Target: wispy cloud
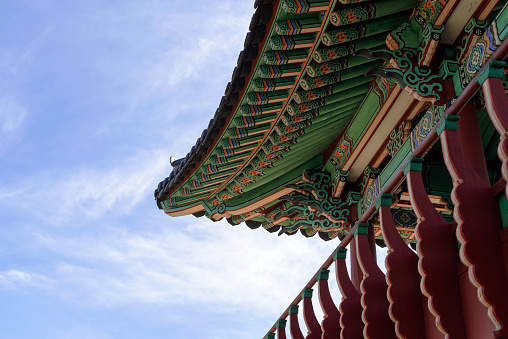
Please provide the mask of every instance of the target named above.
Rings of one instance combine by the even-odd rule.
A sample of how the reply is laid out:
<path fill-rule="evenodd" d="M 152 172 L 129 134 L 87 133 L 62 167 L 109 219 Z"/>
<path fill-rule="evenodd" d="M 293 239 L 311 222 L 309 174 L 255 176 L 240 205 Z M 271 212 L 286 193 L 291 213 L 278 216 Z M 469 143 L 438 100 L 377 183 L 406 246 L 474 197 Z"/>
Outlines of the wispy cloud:
<path fill-rule="evenodd" d="M 94 220 L 103 216 L 108 213 L 119 215 L 128 213 L 139 203 L 144 199 L 150 199 L 150 194 L 160 179 L 166 175 L 170 168 L 168 155 L 160 150 L 141 152 L 112 166 L 101 169 L 96 167 L 82 167 L 69 170 L 70 174 L 49 173 L 37 175 L 28 179 L 24 182 L 16 183 L 14 188 L 10 189 L 5 187 L 0 191 L 0 202 L 10 205 L 27 208 L 47 222 L 56 225 L 66 225 L 70 223 L 79 223 L 89 220 Z"/>
<path fill-rule="evenodd" d="M 40 274 L 27 272 L 15 269 L 10 269 L 12 270 L 0 271 L 0 288 L 15 289 L 24 290 L 28 288 L 46 289 L 47 290 L 51 289 L 54 285 L 54 281 L 46 276 Z"/>
<path fill-rule="evenodd" d="M 205 5 L 201 10 L 191 13 L 170 11 L 168 15 L 160 15 L 156 24 L 159 38 L 171 36 L 167 50 L 158 55 L 158 60 L 148 68 L 148 72 L 144 73 L 148 82 L 155 88 L 161 88 L 167 91 L 173 91 L 171 87 L 177 85 L 180 89 L 185 83 L 190 83 L 198 78 L 203 79 L 219 69 L 224 71 L 218 76 L 222 79 L 228 79 L 232 73 L 238 53 L 243 49 L 243 41 L 248 28 L 249 21 L 253 10 L 242 11 L 238 10 L 233 14 L 230 10 L 218 11 L 212 16 Z M 230 7 L 234 5 L 230 2 L 226 2 Z M 251 5 L 246 7 L 252 9 Z"/>
<path fill-rule="evenodd" d="M 133 232 L 116 229 L 108 229 L 99 236 L 67 237 L 42 234 L 38 236 L 38 243 L 43 247 L 61 256 L 65 262 L 55 266 L 53 272 L 47 274 L 57 282 L 51 293 L 80 304 L 114 308 L 129 305 L 193 305 L 198 304 L 216 311 L 230 311 L 242 309 L 247 305 L 259 315 L 268 309 L 283 310 L 315 272 L 316 264 L 327 257 L 335 244 L 325 243 L 318 239 L 306 239 L 302 237 L 277 237 L 262 230 L 253 231 L 244 226 L 233 228 L 224 222 L 216 223 L 199 219 L 190 224 L 172 224 L 167 229 L 159 228 L 153 232 Z"/>

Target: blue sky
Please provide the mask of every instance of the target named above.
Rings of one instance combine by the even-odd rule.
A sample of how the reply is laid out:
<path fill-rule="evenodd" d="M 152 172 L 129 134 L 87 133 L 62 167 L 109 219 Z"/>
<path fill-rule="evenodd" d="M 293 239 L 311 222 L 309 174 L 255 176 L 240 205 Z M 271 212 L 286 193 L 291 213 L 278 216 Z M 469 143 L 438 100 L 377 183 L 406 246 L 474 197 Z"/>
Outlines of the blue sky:
<path fill-rule="evenodd" d="M 338 243 L 298 237 L 280 237 L 263 231 L 190 217 L 172 218 L 157 209 L 153 197 L 154 188 L 170 171 L 169 156 L 185 156 L 213 115 L 232 73 L 253 13 L 253 1 L 237 0 L 206 1 L 98 0 L 83 1 L 29 0 L 0 0 L 0 252 L 0 339 L 33 338 L 71 339 L 136 338 L 261 338 Z"/>

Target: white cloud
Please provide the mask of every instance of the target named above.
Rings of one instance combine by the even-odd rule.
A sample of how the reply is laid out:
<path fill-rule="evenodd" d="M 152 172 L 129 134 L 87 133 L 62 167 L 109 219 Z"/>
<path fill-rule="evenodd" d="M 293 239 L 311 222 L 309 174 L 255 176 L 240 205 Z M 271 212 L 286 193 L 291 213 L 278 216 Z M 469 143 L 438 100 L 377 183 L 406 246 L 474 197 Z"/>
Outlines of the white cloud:
<path fill-rule="evenodd" d="M 223 11 L 218 11 L 211 16 L 208 10 L 191 13 L 175 13 L 160 16 L 158 22 L 160 38 L 169 35 L 179 37 L 179 39 L 171 40 L 166 51 L 158 56 L 158 60 L 143 71 L 143 76 L 146 82 L 153 89 L 157 88 L 165 91 L 174 90 L 174 86 L 178 85 L 178 90 L 186 83 L 192 86 L 191 81 L 208 77 L 211 73 L 215 73 L 214 79 L 218 74 L 223 81 L 228 81 L 233 71 L 237 55 L 243 48 L 243 41 L 248 28 L 248 24 L 252 13 L 229 8 Z M 218 72 L 218 68 L 223 71 L 223 75 Z M 221 85 L 225 89 L 226 82 Z"/>
<path fill-rule="evenodd" d="M 53 280 L 44 275 L 22 271 L 21 270 L 11 269 L 12 270 L 0 271 L 0 287 L 10 289 L 17 289 L 36 288 L 49 289 L 53 287 Z"/>
<path fill-rule="evenodd" d="M 63 175 L 56 173 L 43 174 L 32 177 L 24 182 L 16 184 L 16 189 L 3 188 L 0 192 L 0 201 L 7 205 L 24 206 L 49 223 L 57 225 L 65 225 L 90 220 L 95 220 L 111 212 L 121 215 L 128 213 L 141 201 L 148 198 L 158 182 L 166 175 L 170 168 L 168 155 L 159 150 L 142 152 L 111 167 L 103 169 L 96 169 L 84 167 L 72 170 L 74 173 Z"/>
<path fill-rule="evenodd" d="M 198 305 L 218 311 L 230 311 L 248 308 L 260 315 L 268 309 L 276 313 L 281 312 L 298 293 L 338 243 L 323 243 L 320 239 L 306 239 L 300 236 L 278 237 L 263 230 L 250 230 L 244 224 L 232 229 L 226 222 L 213 223 L 208 220 L 197 219 L 190 225 L 174 225 L 148 233 L 111 229 L 101 232 L 100 236 L 78 236 L 71 238 L 61 236 L 39 235 L 38 242 L 45 248 L 62 256 L 66 263 L 58 264 L 50 275 L 57 283 L 51 293 L 80 304 L 112 308 L 122 307 L 126 305 L 154 305 L 165 306 L 189 304 Z"/>
<path fill-rule="evenodd" d="M 376 251 L 377 263 L 383 273 L 386 274 L 387 272 L 385 263 L 385 259 L 388 253 L 388 247 L 381 248 L 381 247 L 376 246 Z"/>
<path fill-rule="evenodd" d="M 58 220 L 70 218 L 73 214 L 87 218 L 97 218 L 114 209 L 121 213 L 127 213 L 138 203 L 154 188 L 154 179 L 163 177 L 164 170 L 168 170 L 168 156 L 160 151 L 153 151 L 139 154 L 120 165 L 104 171 L 89 169 L 83 169 L 59 182 L 54 183 L 40 191 L 38 197 L 39 202 L 49 213 L 49 217 Z"/>

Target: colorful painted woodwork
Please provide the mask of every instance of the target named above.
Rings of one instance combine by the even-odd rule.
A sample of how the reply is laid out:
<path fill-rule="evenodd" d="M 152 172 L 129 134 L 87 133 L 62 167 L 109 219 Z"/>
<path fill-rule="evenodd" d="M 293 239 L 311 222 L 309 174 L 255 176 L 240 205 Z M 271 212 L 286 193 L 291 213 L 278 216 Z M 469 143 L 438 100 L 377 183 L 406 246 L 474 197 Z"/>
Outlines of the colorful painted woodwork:
<path fill-rule="evenodd" d="M 372 1 L 354 0 L 260 0 L 243 51 L 215 115 L 187 156 L 170 160 L 174 170 L 157 187 L 154 194 L 158 207 L 170 216 L 191 215 L 218 220 L 224 218 L 233 226 L 242 224 L 280 235 L 301 235 L 325 240 L 342 239 L 340 245 L 264 337 L 286 338 L 286 318 L 292 338 L 499 338 L 508 337 L 508 226 L 508 111 L 508 85 L 505 61 L 508 55 L 508 6 L 505 0 L 468 5 L 456 0 L 376 0 Z M 335 261 L 336 279 L 343 297 L 339 305 L 334 303 L 329 286 L 329 266 Z M 376 246 L 388 247 L 385 275 L 382 263 L 376 262 Z M 315 283 L 324 318 L 317 319 L 312 304 Z M 308 332 L 304 336 L 297 318 L 300 304 Z M 351 244 L 351 270 L 346 269 L 345 245 Z"/>

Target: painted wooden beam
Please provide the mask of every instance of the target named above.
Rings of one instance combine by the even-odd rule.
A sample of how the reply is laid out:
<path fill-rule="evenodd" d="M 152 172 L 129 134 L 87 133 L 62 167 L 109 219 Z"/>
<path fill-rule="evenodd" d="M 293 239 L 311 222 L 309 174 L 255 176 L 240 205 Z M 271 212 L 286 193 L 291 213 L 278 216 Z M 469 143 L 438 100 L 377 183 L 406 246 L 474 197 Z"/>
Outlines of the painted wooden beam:
<path fill-rule="evenodd" d="M 319 32 L 322 23 L 322 19 L 318 15 L 313 17 L 300 19 L 293 19 L 276 21 L 273 26 L 275 31 L 278 35 L 292 35 L 310 33 L 314 33 Z"/>
<path fill-rule="evenodd" d="M 332 103 L 348 97 L 363 94 L 367 92 L 369 87 L 367 82 L 362 84 L 354 87 L 339 93 L 335 93 L 327 96 L 327 97 L 316 100 L 309 101 L 305 103 L 301 104 L 295 103 L 290 103 L 287 107 L 287 112 L 291 115 L 295 115 L 303 113 L 309 110 L 315 109 L 324 106 L 328 103 Z"/>
<path fill-rule="evenodd" d="M 277 114 L 264 114 L 256 116 L 243 116 L 235 118 L 235 123 L 237 127 L 248 127 L 255 126 L 263 124 L 267 122 L 273 122 L 277 116 Z"/>
<path fill-rule="evenodd" d="M 256 105 L 258 104 L 247 105 L 243 105 L 240 107 L 241 113 L 242 115 L 247 116 L 255 116 L 265 114 L 276 113 L 280 112 L 280 111 L 283 106 L 282 102 L 278 102 L 276 103 L 264 104 Z"/>
<path fill-rule="evenodd" d="M 346 56 L 348 57 L 343 57 L 327 62 L 319 64 L 317 63 L 312 63 L 305 68 L 307 75 L 305 78 L 314 78 L 318 76 L 332 73 L 340 71 L 338 78 L 338 81 L 352 78 L 358 76 L 362 76 L 374 68 L 381 66 L 382 62 L 380 60 L 373 62 L 364 58 L 353 56 Z M 301 83 L 303 78 L 300 78 L 300 85 Z"/>
<path fill-rule="evenodd" d="M 307 13 L 320 12 L 325 10 L 329 7 L 330 2 L 326 0 L 282 0 L 282 9 L 288 13 Z"/>
<path fill-rule="evenodd" d="M 373 130 L 371 133 L 367 133 L 362 138 L 365 142 L 362 148 L 362 141 L 359 142 L 345 166 L 342 167 L 342 170 L 350 170 L 350 175 L 347 180 L 355 181 L 359 178 L 370 161 L 372 157 L 384 143 L 387 139 L 390 133 L 403 117 L 407 109 L 414 100 L 412 96 L 404 92 L 400 94 L 393 104 L 383 117 L 382 120 L 376 119 L 368 128 Z"/>
<path fill-rule="evenodd" d="M 449 17 L 446 21 L 445 28 L 441 38 L 441 42 L 445 44 L 453 44 L 457 38 L 466 26 L 466 25 L 473 15 L 477 9 L 481 8 L 482 4 L 488 3 L 494 6 L 498 3 L 498 0 L 485 0 L 481 1 L 473 0 L 463 0 L 458 2 L 456 7 Z M 493 7 L 488 11 L 484 11 L 485 14 L 481 15 L 482 16 L 477 18 L 480 20 L 485 20 Z"/>
<path fill-rule="evenodd" d="M 302 49 L 306 49 L 312 47 L 317 35 L 314 33 L 305 33 L 307 34 L 287 35 L 283 35 L 273 36 L 268 40 L 270 47 L 274 50 L 285 50 Z"/>
<path fill-rule="evenodd" d="M 263 61 L 268 65 L 278 65 L 293 64 L 302 63 L 306 61 L 309 53 L 309 49 L 297 49 L 293 50 L 280 50 L 268 51 L 263 54 Z"/>
<path fill-rule="evenodd" d="M 279 78 L 267 78 L 257 79 L 251 82 L 251 89 L 255 92 L 267 92 L 279 90 L 285 90 L 290 89 L 294 86 L 296 79 L 295 77 L 283 77 Z"/>
<path fill-rule="evenodd" d="M 362 24 L 357 24 L 348 26 L 335 30 L 325 32 L 321 34 L 320 38 L 322 43 L 327 46 L 337 45 L 345 42 L 357 40 L 362 38 L 391 30 L 407 20 L 407 14 L 403 12 L 376 20 Z"/>
<path fill-rule="evenodd" d="M 381 34 L 374 35 L 367 37 L 335 45 L 330 47 L 320 48 L 317 49 L 312 52 L 312 57 L 315 62 L 321 63 L 334 60 L 338 58 L 345 57 L 353 54 L 357 51 L 363 49 L 371 49 L 375 47 L 382 46 L 384 45 L 384 41 L 386 38 L 386 33 L 379 33 Z"/>
<path fill-rule="evenodd" d="M 379 2 L 362 2 L 357 4 L 346 6 L 340 6 L 334 11 L 330 13 L 330 23 L 335 26 L 342 26 L 355 23 L 382 17 L 410 9 L 414 8 L 414 3 L 411 1 L 387 0 Z"/>
<path fill-rule="evenodd" d="M 302 70 L 303 64 L 301 63 L 282 65 L 261 65 L 257 71 L 258 75 L 262 78 L 270 78 L 291 77 L 298 76 Z"/>
<path fill-rule="evenodd" d="M 259 105 L 273 103 L 282 102 L 286 100 L 289 94 L 289 90 L 277 90 L 279 91 L 265 92 L 255 92 L 247 94 L 246 100 L 249 105 Z"/>
<path fill-rule="evenodd" d="M 303 90 L 306 91 L 332 85 L 338 85 L 334 92 L 341 88 L 347 89 L 366 82 L 371 81 L 374 77 L 366 75 L 367 72 L 380 65 L 380 63 L 367 63 L 360 66 L 347 69 L 337 72 L 330 72 L 329 74 L 313 77 L 307 77 L 307 76 L 300 78 L 299 83 Z"/>

